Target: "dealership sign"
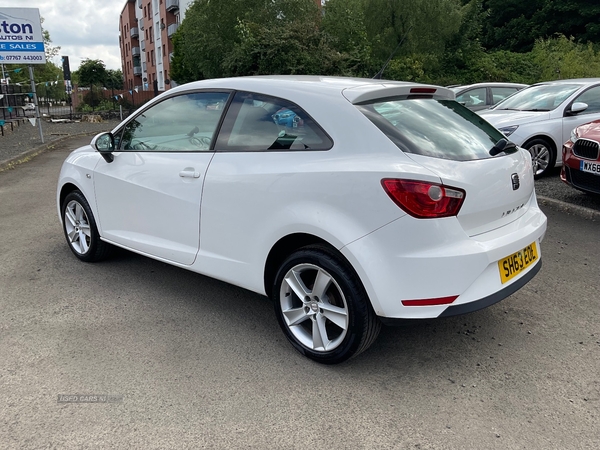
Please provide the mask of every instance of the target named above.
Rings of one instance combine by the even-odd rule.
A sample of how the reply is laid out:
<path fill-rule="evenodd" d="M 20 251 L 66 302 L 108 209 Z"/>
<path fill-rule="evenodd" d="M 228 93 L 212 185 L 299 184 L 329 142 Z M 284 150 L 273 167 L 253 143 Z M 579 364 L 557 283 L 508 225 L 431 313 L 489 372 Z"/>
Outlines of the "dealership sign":
<path fill-rule="evenodd" d="M 35 8 L 0 8 L 0 64 L 44 64 L 46 61 L 44 45 L 39 9 Z"/>

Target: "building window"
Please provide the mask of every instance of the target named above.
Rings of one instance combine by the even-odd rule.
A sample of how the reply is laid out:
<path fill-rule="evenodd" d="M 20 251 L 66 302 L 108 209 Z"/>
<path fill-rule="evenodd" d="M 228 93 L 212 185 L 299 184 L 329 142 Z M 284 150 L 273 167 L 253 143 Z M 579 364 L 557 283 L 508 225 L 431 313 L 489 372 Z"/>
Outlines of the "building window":
<path fill-rule="evenodd" d="M 151 44 L 153 41 L 154 43 L 153 29 L 152 25 L 149 29 L 150 39 Z"/>
<path fill-rule="evenodd" d="M 163 50 L 162 53 L 163 58 L 166 57 L 166 47 L 163 43 L 162 50 Z"/>

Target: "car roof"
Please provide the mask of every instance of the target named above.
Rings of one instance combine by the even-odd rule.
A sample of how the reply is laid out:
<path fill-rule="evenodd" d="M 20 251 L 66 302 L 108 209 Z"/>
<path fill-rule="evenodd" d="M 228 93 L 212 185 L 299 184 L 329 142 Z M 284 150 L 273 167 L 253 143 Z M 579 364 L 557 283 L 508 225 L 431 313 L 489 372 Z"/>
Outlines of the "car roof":
<path fill-rule="evenodd" d="M 520 83 L 498 82 L 480 82 L 482 83 L 477 83 L 465 85 L 452 85 L 447 87 L 455 92 L 461 91 L 474 88 L 481 87 L 518 87 L 522 88 L 527 87 L 530 85 Z"/>
<path fill-rule="evenodd" d="M 534 85 L 540 85 L 561 84 L 573 84 L 573 83 L 585 85 L 590 85 L 600 83 L 600 78 L 580 78 L 576 79 L 568 79 L 552 80 L 540 82 Z"/>
<path fill-rule="evenodd" d="M 305 95 L 309 92 L 318 95 L 344 97 L 352 103 L 358 103 L 381 98 L 402 95 L 415 94 L 414 89 L 428 89 L 437 97 L 454 99 L 454 93 L 445 87 L 408 82 L 361 78 L 301 75 L 267 75 L 265 76 L 258 76 L 212 79 L 193 82 L 182 85 L 166 92 L 174 93 L 180 90 L 209 89 L 225 89 L 242 90 L 278 96 L 283 96 L 295 94 L 299 96 Z"/>

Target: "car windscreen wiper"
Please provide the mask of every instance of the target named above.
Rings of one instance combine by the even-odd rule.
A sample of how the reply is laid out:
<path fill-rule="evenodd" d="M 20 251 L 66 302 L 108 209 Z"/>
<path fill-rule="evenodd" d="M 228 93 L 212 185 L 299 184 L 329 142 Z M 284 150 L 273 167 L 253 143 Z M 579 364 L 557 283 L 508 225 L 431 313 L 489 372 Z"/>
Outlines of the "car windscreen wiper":
<path fill-rule="evenodd" d="M 547 112 L 551 110 L 549 109 L 537 109 L 533 108 L 535 109 L 529 109 L 523 110 L 521 111 L 534 112 Z"/>
<path fill-rule="evenodd" d="M 502 138 L 490 149 L 489 153 L 491 156 L 495 156 L 501 153 L 512 153 L 517 150 L 517 146 L 512 142 L 506 140 L 506 139 Z"/>

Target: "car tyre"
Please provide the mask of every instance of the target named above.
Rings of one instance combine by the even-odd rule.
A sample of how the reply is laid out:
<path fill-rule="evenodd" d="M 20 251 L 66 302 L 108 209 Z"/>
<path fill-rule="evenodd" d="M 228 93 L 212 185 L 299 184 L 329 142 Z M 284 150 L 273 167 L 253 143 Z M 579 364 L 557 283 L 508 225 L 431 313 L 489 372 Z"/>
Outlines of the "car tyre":
<path fill-rule="evenodd" d="M 63 222 L 63 230 L 69 247 L 76 257 L 85 262 L 94 262 L 99 261 L 107 257 L 111 250 L 111 246 L 101 240 L 94 217 L 88 202 L 84 196 L 80 191 L 76 190 L 69 193 L 63 201 L 61 210 Z"/>
<path fill-rule="evenodd" d="M 529 142 L 523 147 L 530 152 L 532 158 L 533 172 L 536 179 L 548 174 L 554 167 L 556 162 L 556 152 L 551 144 L 546 139 L 536 138 Z"/>
<path fill-rule="evenodd" d="M 381 323 L 375 314 L 364 288 L 358 277 L 350 266 L 331 250 L 318 246 L 311 246 L 300 249 L 289 256 L 280 267 L 274 281 L 272 296 L 278 321 L 286 337 L 300 353 L 317 362 L 325 364 L 337 364 L 357 355 L 367 349 L 376 339 L 381 328 Z"/>

